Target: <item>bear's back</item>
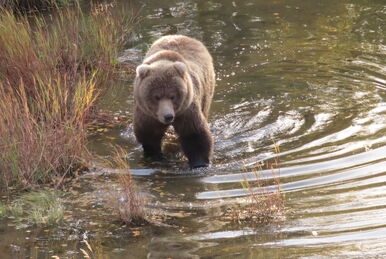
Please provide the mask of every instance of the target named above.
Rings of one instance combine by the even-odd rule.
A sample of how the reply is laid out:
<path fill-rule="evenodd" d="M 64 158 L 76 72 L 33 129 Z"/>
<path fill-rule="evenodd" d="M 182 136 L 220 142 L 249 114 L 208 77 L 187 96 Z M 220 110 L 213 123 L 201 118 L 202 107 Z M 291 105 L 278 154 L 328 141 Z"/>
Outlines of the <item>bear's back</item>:
<path fill-rule="evenodd" d="M 200 41 L 183 35 L 167 35 L 169 36 L 164 36 L 154 42 L 146 54 L 145 59 L 150 62 L 160 59 L 169 59 L 172 61 L 179 61 L 172 59 L 179 58 L 174 55 L 169 55 L 170 52 L 176 52 L 181 56 L 188 65 L 191 72 L 191 76 L 197 80 L 200 84 L 195 85 L 201 100 L 202 109 L 206 117 L 207 117 L 209 111 L 210 103 L 213 97 L 215 81 L 215 76 L 212 58 L 207 49 Z"/>
<path fill-rule="evenodd" d="M 189 37 L 181 35 L 167 35 L 169 36 L 164 36 L 154 42 L 146 54 L 146 58 L 158 52 L 163 50 L 167 50 L 174 51 L 178 53 L 188 61 L 198 63 L 202 65 L 212 65 L 212 58 L 209 53 L 205 46 L 199 41 Z"/>

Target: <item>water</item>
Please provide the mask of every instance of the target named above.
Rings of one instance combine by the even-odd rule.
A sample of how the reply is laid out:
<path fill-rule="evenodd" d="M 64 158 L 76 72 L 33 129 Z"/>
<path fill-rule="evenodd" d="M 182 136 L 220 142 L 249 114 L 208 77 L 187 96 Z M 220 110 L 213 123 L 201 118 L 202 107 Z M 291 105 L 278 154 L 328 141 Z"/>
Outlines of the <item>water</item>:
<path fill-rule="evenodd" d="M 203 173 L 192 173 L 186 169 L 186 161 L 182 158 L 175 140 L 167 137 L 166 154 L 169 161 L 164 165 L 143 160 L 140 146 L 135 141 L 131 127 L 118 127 L 91 137 L 90 147 L 101 156 L 111 154 L 111 143 L 119 144 L 128 150 L 132 172 L 145 193 L 150 196 L 154 207 L 165 210 L 165 214 L 174 216 L 171 221 L 172 227 L 147 226 L 133 229 L 121 225 L 115 221 L 110 210 L 106 209 L 106 195 L 117 188 L 117 179 L 110 174 L 92 174 L 83 178 L 76 189 L 79 194 L 78 198 L 68 198 L 67 204 L 72 216 L 58 227 L 30 227 L 15 229 L 12 225 L 0 228 L 0 258 L 10 254 L 33 258 L 50 258 L 53 254 L 65 258 L 83 258 L 80 248 L 87 248 L 81 241 L 86 236 L 100 254 L 110 258 L 328 258 L 386 258 L 386 74 L 386 6 L 384 1 L 345 0 L 339 1 L 269 1 L 251 0 L 229 1 L 149 1 L 130 4 L 142 9 L 143 18 L 137 30 L 137 39 L 121 57 L 123 61 L 138 65 L 148 45 L 162 35 L 178 33 L 194 37 L 203 41 L 214 57 L 217 74 L 217 85 L 210 116 L 210 124 L 215 140 L 215 154 L 212 168 Z M 256 162 L 264 160 L 272 161 L 277 155 L 280 159 L 281 186 L 285 194 L 287 213 L 285 220 L 266 224 L 239 224 L 225 220 L 223 214 L 226 208 L 238 202 L 246 193 L 239 182 L 244 180 L 243 172 L 248 171 L 247 179 L 254 180 L 252 172 Z M 133 102 L 131 81 L 120 81 L 101 103 L 105 110 L 131 114 Z M 280 155 L 275 154 L 274 142 L 280 145 Z M 266 169 L 263 173 L 268 179 L 272 174 Z M 118 4 L 127 5 L 123 0 Z"/>

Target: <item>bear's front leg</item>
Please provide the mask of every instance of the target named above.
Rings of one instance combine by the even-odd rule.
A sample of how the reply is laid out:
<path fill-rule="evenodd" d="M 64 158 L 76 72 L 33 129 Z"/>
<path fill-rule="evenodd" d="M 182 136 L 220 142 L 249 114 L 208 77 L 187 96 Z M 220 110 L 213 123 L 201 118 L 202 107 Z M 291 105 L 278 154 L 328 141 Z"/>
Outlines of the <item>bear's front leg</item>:
<path fill-rule="evenodd" d="M 205 167 L 209 166 L 210 162 L 211 153 L 212 147 L 212 140 L 210 132 L 203 130 L 203 131 L 180 137 L 181 141 L 181 145 L 184 152 L 189 161 L 189 165 L 192 169 L 196 168 Z"/>
<path fill-rule="evenodd" d="M 134 114 L 134 131 L 137 141 L 142 145 L 145 157 L 162 158 L 161 145 L 161 141 L 163 137 L 168 126 L 163 124 L 151 117 L 145 114 L 138 108 L 136 108 Z"/>
<path fill-rule="evenodd" d="M 209 129 L 208 125 L 204 116 L 203 116 L 201 112 L 192 117 L 188 116 L 176 121 L 174 125 L 176 131 L 179 136 L 182 148 L 184 153 L 188 159 L 190 168 L 194 168 L 205 167 L 209 166 L 211 157 L 213 152 L 213 139 Z"/>

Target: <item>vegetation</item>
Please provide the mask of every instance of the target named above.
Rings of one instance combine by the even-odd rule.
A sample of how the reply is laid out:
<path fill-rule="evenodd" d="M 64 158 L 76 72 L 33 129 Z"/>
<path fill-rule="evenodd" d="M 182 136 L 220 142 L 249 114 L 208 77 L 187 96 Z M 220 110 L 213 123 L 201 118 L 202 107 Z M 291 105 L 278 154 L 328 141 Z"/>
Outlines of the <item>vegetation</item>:
<path fill-rule="evenodd" d="M 0 203 L 0 217 L 3 217 L 6 213 L 6 206 Z"/>
<path fill-rule="evenodd" d="M 22 16 L 17 18 L 9 9 L 0 9 L 0 115 L 0 185 L 0 189 L 7 189 L 13 186 L 28 188 L 32 185 L 47 182 L 60 185 L 64 177 L 80 166 L 88 153 L 85 146 L 87 133 L 86 128 L 95 102 L 108 84 L 108 80 L 116 69 L 118 52 L 122 47 L 130 32 L 133 17 L 122 14 L 111 14 L 112 4 L 106 7 L 94 6 L 90 14 L 84 14 L 79 6 L 57 9 L 57 18 L 37 16 L 32 20 Z"/>
<path fill-rule="evenodd" d="M 15 218 L 15 220 L 20 221 L 36 224 L 45 224 L 54 223 L 62 220 L 64 215 L 64 207 L 58 193 L 54 191 L 46 190 L 41 190 L 27 193 L 23 195 L 19 198 L 12 204 L 8 206 L 0 205 L 0 216 L 7 216 Z"/>
<path fill-rule="evenodd" d="M 256 168 L 253 172 L 255 175 L 257 180 L 251 183 L 246 180 L 242 183 L 243 187 L 248 193 L 247 199 L 248 201 L 247 206 L 244 207 L 239 214 L 237 218 L 240 221 L 250 221 L 262 223 L 274 221 L 283 217 L 284 213 L 285 205 L 285 201 L 284 196 L 280 188 L 280 178 L 276 175 L 275 170 L 273 165 L 266 165 L 272 170 L 273 180 L 273 188 L 271 189 L 267 186 L 270 182 L 266 179 L 261 179 L 258 172 L 262 169 L 260 164 L 257 170 Z"/>
<path fill-rule="evenodd" d="M 149 221 L 149 214 L 145 207 L 145 200 L 140 194 L 134 180 L 131 175 L 129 166 L 127 162 L 123 157 L 127 157 L 127 152 L 123 149 L 119 147 L 115 147 L 115 155 L 111 163 L 113 167 L 124 170 L 126 172 L 119 175 L 119 177 L 121 184 L 121 190 L 117 193 L 111 197 L 114 208 L 118 216 L 121 221 L 127 224 L 139 224 L 144 223 Z"/>
<path fill-rule="evenodd" d="M 80 249 L 81 253 L 82 253 L 84 258 L 88 259 L 93 258 L 103 258 L 103 256 L 100 256 L 102 255 L 98 253 L 98 249 L 95 253 L 89 242 L 85 239 L 86 240 L 80 241 L 85 244 L 85 249 L 81 248 Z"/>
<path fill-rule="evenodd" d="M 251 182 L 244 176 L 244 181 L 240 183 L 247 194 L 246 201 L 246 205 L 234 209 L 230 209 L 226 212 L 227 216 L 240 223 L 246 222 L 261 223 L 267 223 L 284 219 L 285 217 L 285 197 L 280 187 L 280 166 L 279 159 L 277 156 L 272 164 L 266 162 L 266 168 L 272 172 L 272 179 L 262 178 L 260 174 L 263 170 L 264 163 L 257 163 L 252 172 L 256 180 Z M 279 147 L 274 143 L 276 155 L 280 153 Z"/>

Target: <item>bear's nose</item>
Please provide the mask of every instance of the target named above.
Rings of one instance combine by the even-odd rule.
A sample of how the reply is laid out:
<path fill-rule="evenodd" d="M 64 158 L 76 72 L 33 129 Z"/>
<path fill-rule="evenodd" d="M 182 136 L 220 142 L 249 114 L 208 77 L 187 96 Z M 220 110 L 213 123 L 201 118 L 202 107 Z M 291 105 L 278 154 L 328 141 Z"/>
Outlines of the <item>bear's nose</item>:
<path fill-rule="evenodd" d="M 174 115 L 172 114 L 166 114 L 165 116 L 164 114 L 164 119 L 166 123 L 171 123 L 173 121 L 174 117 Z"/>

